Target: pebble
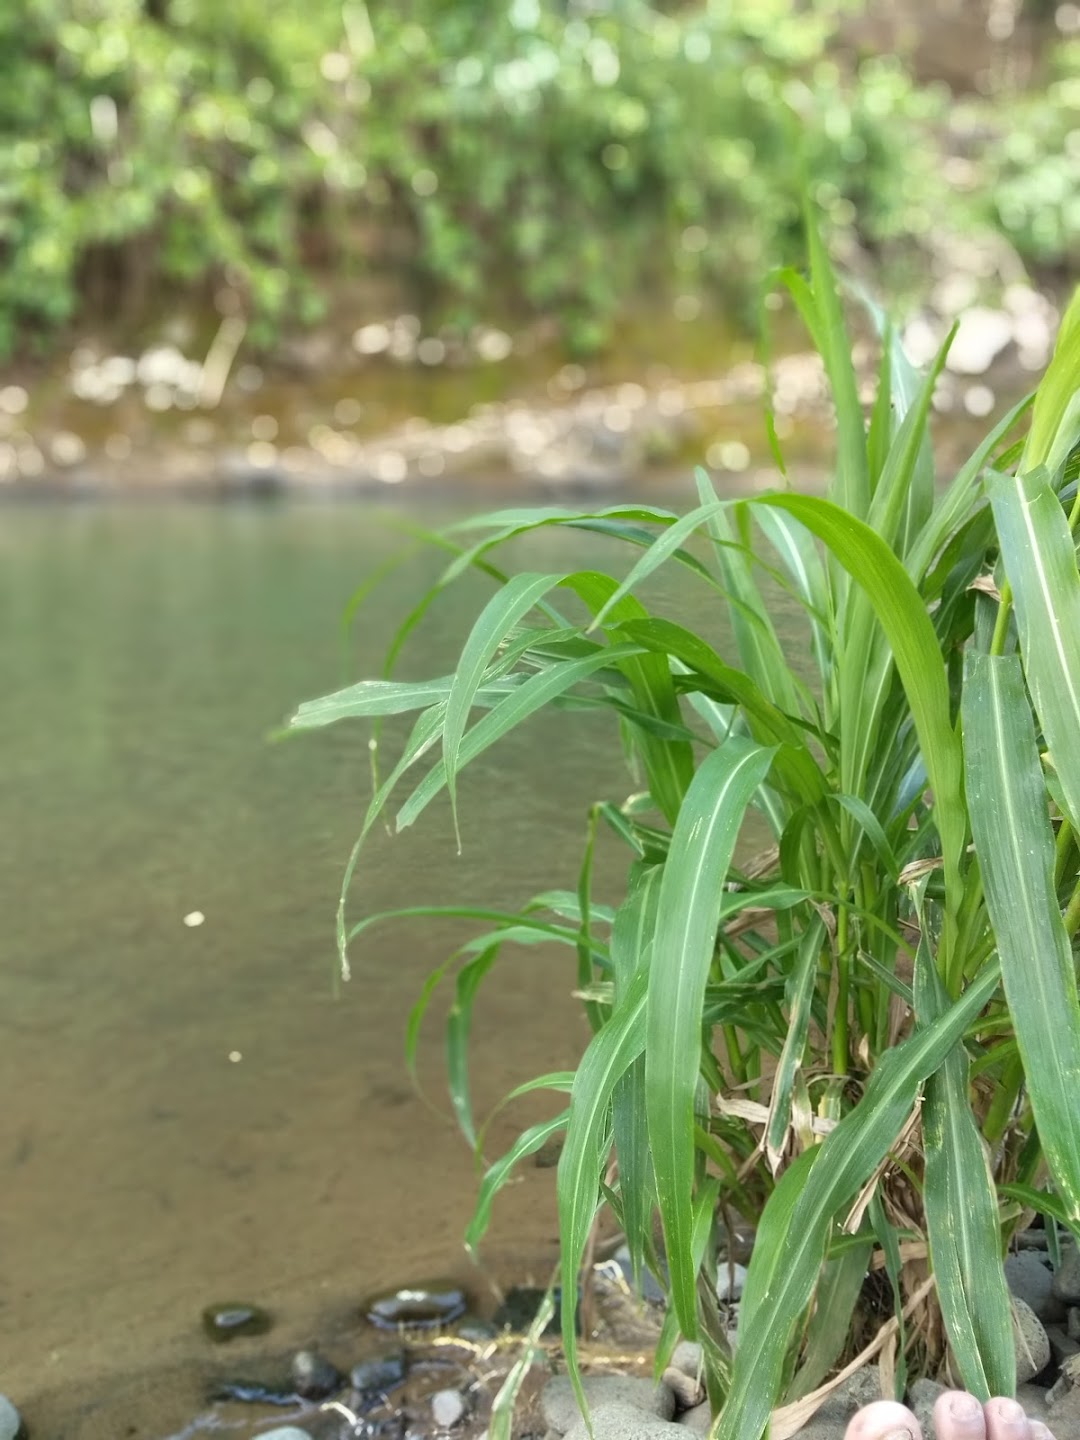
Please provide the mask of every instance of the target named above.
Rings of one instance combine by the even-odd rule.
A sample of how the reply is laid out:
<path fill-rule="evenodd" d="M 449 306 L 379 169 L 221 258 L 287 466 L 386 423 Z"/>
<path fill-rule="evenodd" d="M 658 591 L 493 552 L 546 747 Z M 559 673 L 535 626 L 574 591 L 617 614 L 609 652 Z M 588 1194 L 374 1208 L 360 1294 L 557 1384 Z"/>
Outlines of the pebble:
<path fill-rule="evenodd" d="M 295 1426 L 291 1426 L 277 1427 L 269 1431 L 261 1431 L 260 1440 L 311 1440 L 310 1433 Z"/>
<path fill-rule="evenodd" d="M 203 1329 L 209 1338 L 217 1343 L 225 1343 L 239 1336 L 251 1336 L 264 1334 L 271 1328 L 272 1318 L 268 1312 L 257 1306 L 241 1302 L 229 1302 L 206 1307 L 202 1313 Z"/>
<path fill-rule="evenodd" d="M 1061 1264 L 1053 1279 L 1053 1291 L 1056 1297 L 1069 1306 L 1080 1305 L 1080 1250 L 1074 1244 L 1062 1249 Z"/>
<path fill-rule="evenodd" d="M 685 1373 L 672 1365 L 663 1372 L 662 1381 L 672 1392 L 675 1398 L 677 1408 L 682 1411 L 693 1409 L 700 1405 L 706 1397 L 704 1387 L 696 1377 Z"/>
<path fill-rule="evenodd" d="M 1054 1275 L 1037 1250 L 1025 1250 L 1018 1253 L 1008 1255 L 1004 1263 L 1005 1276 L 1010 1291 L 1028 1304 L 1040 1320 L 1058 1322 L 1065 1318 L 1064 1302 L 1054 1294 Z"/>
<path fill-rule="evenodd" d="M 430 1329 L 448 1324 L 462 1316 L 467 1309 L 467 1298 L 464 1290 L 452 1281 L 433 1281 L 399 1288 L 373 1296 L 365 1303 L 364 1313 L 370 1323 L 382 1329 L 396 1329 L 400 1327 Z"/>
<path fill-rule="evenodd" d="M 1017 1365 L 1017 1383 L 1022 1384 L 1039 1375 L 1049 1362 L 1051 1357 L 1050 1344 L 1042 1324 L 1031 1308 L 1024 1300 L 1014 1297 L 1013 1301 L 1014 1321 L 1014 1331 Z"/>
<path fill-rule="evenodd" d="M 464 1417 L 466 1407 L 462 1396 L 458 1391 L 451 1389 L 438 1391 L 432 1396 L 431 1405 L 433 1416 L 436 1424 L 441 1429 L 449 1429 Z"/>
<path fill-rule="evenodd" d="M 701 1343 L 692 1341 L 682 1340 L 676 1345 L 671 1358 L 671 1367 L 695 1379 L 701 1374 L 703 1362 L 703 1352 Z"/>
<path fill-rule="evenodd" d="M 357 1364 L 351 1371 L 350 1380 L 353 1387 L 360 1392 L 389 1391 L 397 1387 L 404 1381 L 406 1372 L 406 1362 L 404 1352 L 398 1351 L 381 1357 Z"/>
<path fill-rule="evenodd" d="M 324 1399 L 342 1387 L 342 1377 L 333 1364 L 312 1350 L 301 1350 L 294 1355 L 291 1364 L 291 1374 L 297 1393 L 308 1399 Z"/>
<path fill-rule="evenodd" d="M 675 1411 L 675 1396 L 666 1384 L 656 1385 L 649 1379 L 614 1375 L 597 1375 L 584 1377 L 583 1387 L 587 1403 L 595 1418 L 602 1408 L 632 1409 L 637 1415 L 665 1421 L 671 1420 Z M 582 1420 L 578 1404 L 569 1376 L 555 1376 L 545 1385 L 541 1398 L 541 1410 L 548 1428 L 564 1436 Z"/>
<path fill-rule="evenodd" d="M 5 1396 L 0 1393 L 0 1440 L 21 1440 L 25 1433 L 23 1427 L 22 1419 L 19 1412 L 12 1402 Z"/>

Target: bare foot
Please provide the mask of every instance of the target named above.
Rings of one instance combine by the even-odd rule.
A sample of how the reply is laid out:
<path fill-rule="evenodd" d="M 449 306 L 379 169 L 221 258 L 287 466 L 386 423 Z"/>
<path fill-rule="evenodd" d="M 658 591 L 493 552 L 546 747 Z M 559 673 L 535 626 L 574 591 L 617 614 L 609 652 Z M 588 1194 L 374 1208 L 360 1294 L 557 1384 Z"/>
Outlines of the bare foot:
<path fill-rule="evenodd" d="M 934 1407 L 934 1437 L 925 1437 L 913 1413 L 904 1406 L 892 1401 L 879 1401 L 862 1408 L 851 1421 L 845 1433 L 845 1440 L 1053 1440 L 1051 1433 L 1041 1422 L 1028 1420 L 1018 1402 L 1005 1398 L 994 1398 L 984 1406 L 966 1392 L 950 1391 L 939 1397 Z"/>

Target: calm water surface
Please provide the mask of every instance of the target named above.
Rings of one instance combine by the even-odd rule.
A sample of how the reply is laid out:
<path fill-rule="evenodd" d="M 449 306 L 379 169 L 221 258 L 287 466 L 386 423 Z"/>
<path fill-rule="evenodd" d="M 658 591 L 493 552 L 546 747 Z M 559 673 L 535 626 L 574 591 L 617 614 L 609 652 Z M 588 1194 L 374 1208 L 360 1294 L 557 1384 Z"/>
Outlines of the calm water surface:
<path fill-rule="evenodd" d="M 0 1386 L 59 1435 L 48 1405 L 106 1379 L 115 1395 L 149 1369 L 194 1364 L 205 1351 L 197 1315 L 210 1300 L 253 1298 L 276 1310 L 282 1342 L 310 1339 L 375 1287 L 448 1271 L 467 1275 L 478 1292 L 497 1279 L 545 1276 L 554 1252 L 553 1172 L 528 1166 L 500 1204 L 483 1272 L 465 1262 L 460 1241 L 476 1188 L 471 1156 L 445 1112 L 440 1036 L 433 1024 L 421 1073 L 436 1110 L 411 1090 L 402 1061 L 403 1024 L 423 978 L 471 929 L 440 922 L 377 928 L 355 958 L 355 980 L 334 999 L 332 921 L 340 874 L 368 795 L 366 730 L 356 724 L 272 744 L 267 735 L 297 701 L 337 687 L 345 673 L 337 620 L 352 590 L 402 542 L 392 510 L 361 506 L 6 508 L 0 515 L 3 938 L 0 952 Z M 375 836 L 357 886 L 356 911 L 462 899 L 509 907 L 543 887 L 573 886 L 588 799 L 625 794 L 624 776 L 603 717 L 541 718 L 478 761 L 461 785 L 465 854 L 456 856 L 445 803 L 402 837 Z M 571 952 L 530 948 L 507 956 L 477 1010 L 474 1079 L 480 1111 L 523 1078 L 575 1064 L 586 1037 L 576 1006 Z M 374 672 L 394 625 L 441 563 L 424 555 L 396 574 L 359 618 L 347 678 Z M 414 674 L 445 673 L 488 587 L 465 582 L 419 631 L 407 667 Z M 548 532 L 513 555 L 528 568 L 574 568 L 611 559 L 600 538 Z M 509 1111 L 493 1127 L 492 1154 L 551 1106 L 542 1098 Z M 599 879 L 616 875 L 622 857 L 612 853 Z M 182 917 L 198 909 L 206 923 L 188 929 Z"/>

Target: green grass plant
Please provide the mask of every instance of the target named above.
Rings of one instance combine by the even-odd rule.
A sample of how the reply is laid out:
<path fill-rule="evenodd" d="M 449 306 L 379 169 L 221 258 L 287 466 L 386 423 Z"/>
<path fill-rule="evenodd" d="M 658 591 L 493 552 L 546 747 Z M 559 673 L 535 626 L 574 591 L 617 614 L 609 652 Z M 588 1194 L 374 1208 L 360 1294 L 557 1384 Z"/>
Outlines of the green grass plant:
<path fill-rule="evenodd" d="M 483 979 L 509 945 L 564 944 L 594 1032 L 576 1073 L 539 1077 L 566 1105 L 487 1169 L 468 1241 L 480 1244 L 495 1196 L 517 1162 L 565 1128 L 558 1180 L 563 1294 L 574 1294 L 598 1207 L 610 1205 L 625 1232 L 636 1272 L 648 1265 L 671 1301 L 657 1366 L 680 1334 L 701 1340 L 717 1440 L 753 1440 L 766 1432 L 773 1410 L 809 1395 L 835 1368 L 867 1307 L 865 1276 L 873 1260 L 889 1280 L 888 1365 L 900 1395 L 907 1377 L 940 1370 L 942 1320 L 954 1378 L 981 1397 L 1013 1391 L 1016 1367 L 1002 1257 L 1013 1232 L 1038 1212 L 1080 1234 L 1080 1024 L 1073 941 L 1080 918 L 1080 584 L 1076 561 L 1080 419 L 1080 296 L 1065 317 L 1054 358 L 1033 400 L 1004 416 L 947 484 L 940 484 L 928 434 L 933 389 L 949 343 L 925 376 L 913 371 L 888 323 L 871 307 L 881 340 L 876 401 L 864 415 L 837 281 L 814 225 L 809 226 L 809 271 L 780 275 L 824 362 L 837 412 L 836 463 L 827 492 L 720 499 L 703 472 L 688 515 L 636 503 L 589 511 L 525 508 L 484 516 L 442 538 L 454 558 L 406 623 L 397 645 L 448 585 L 478 569 L 494 586 L 451 671 L 434 681 L 367 680 L 298 708 L 293 728 L 416 711 L 415 725 L 392 772 L 378 782 L 344 884 L 337 926 L 341 959 L 376 916 L 349 923 L 346 900 L 367 834 L 393 803 L 401 830 L 445 790 L 457 824 L 457 778 L 472 760 L 543 707 L 609 709 L 635 778 L 630 800 L 594 805 L 579 888 L 541 893 L 513 914 L 450 906 L 484 926 L 429 982 L 410 1023 L 410 1050 L 436 984 L 456 977 L 447 1041 L 453 1106 L 469 1143 L 480 1148 L 465 1064 L 472 1005 Z M 505 574 L 496 565 L 498 548 L 541 525 L 585 529 L 632 553 L 629 571 Z M 691 623 L 652 613 L 638 596 L 658 566 L 681 566 L 700 588 L 701 611 L 725 611 L 731 640 L 722 654 Z M 716 1297 L 717 1261 L 732 1208 L 758 1226 L 734 1347 L 726 1337 Z M 601 833 L 626 850 L 626 891 L 613 911 L 591 899 L 592 853 Z M 780 640 L 763 593 L 780 583 L 799 606 L 807 641 L 796 658 Z M 752 863 L 744 838 L 749 821 L 769 828 L 772 847 Z M 579 1378 L 573 1311 L 563 1306 L 563 1338 L 570 1375 Z"/>

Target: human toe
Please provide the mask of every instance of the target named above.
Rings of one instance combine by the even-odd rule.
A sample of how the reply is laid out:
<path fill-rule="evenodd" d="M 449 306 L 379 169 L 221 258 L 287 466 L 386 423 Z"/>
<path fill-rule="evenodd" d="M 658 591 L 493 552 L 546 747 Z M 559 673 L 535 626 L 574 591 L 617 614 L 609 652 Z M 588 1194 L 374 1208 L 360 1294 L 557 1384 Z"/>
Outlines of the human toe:
<path fill-rule="evenodd" d="M 922 1431 L 914 1414 L 906 1407 L 894 1401 L 883 1400 L 874 1402 L 860 1409 L 850 1422 L 845 1432 L 844 1440 L 923 1440 Z"/>

